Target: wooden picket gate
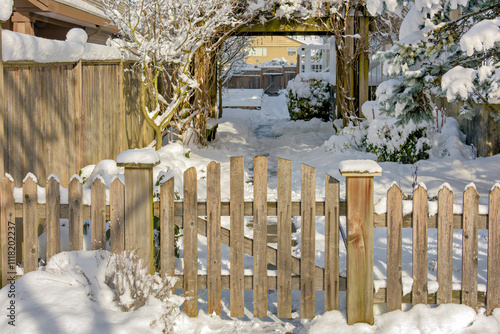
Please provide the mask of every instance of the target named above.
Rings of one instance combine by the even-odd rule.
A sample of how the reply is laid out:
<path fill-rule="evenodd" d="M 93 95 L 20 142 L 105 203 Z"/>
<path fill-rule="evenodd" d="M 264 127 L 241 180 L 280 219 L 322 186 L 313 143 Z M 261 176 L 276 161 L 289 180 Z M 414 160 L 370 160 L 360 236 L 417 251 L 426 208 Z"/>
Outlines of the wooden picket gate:
<path fill-rule="evenodd" d="M 254 201 L 244 201 L 244 166 L 242 157 L 231 158 L 230 202 L 220 202 L 220 165 L 212 161 L 207 168 L 207 202 L 197 200 L 197 173 L 194 167 L 185 171 L 183 186 L 184 197 L 182 201 L 175 201 L 173 177 L 160 186 L 160 202 L 154 202 L 154 215 L 161 219 L 161 273 L 179 277 L 176 288 L 184 289 L 187 298 L 183 308 L 188 315 L 196 316 L 198 312 L 198 289 L 207 289 L 208 313 L 221 314 L 221 289 L 230 289 L 230 316 L 244 318 L 244 290 L 253 290 L 253 317 L 267 317 L 267 290 L 277 290 L 278 317 L 291 318 L 291 290 L 301 290 L 300 317 L 311 318 L 315 316 L 315 291 L 325 291 L 325 311 L 339 309 L 339 291 L 346 291 L 348 323 L 363 322 L 373 323 L 373 303 L 387 303 L 387 311 L 401 309 L 401 303 L 462 303 L 473 307 L 486 305 L 487 315 L 500 305 L 500 187 L 494 187 L 489 196 L 489 215 L 480 215 L 478 211 L 478 192 L 471 186 L 464 193 L 463 214 L 453 214 L 453 193 L 445 186 L 439 193 L 437 216 L 428 216 L 427 190 L 419 186 L 413 194 L 413 214 L 403 217 L 403 195 L 396 184 L 389 189 L 387 214 L 377 215 L 373 213 L 373 175 L 347 173 L 347 202 L 339 202 L 339 182 L 329 175 L 325 175 L 325 201 L 315 201 L 316 169 L 302 164 L 301 201 L 291 201 L 292 165 L 288 160 L 278 159 L 278 202 L 267 202 L 267 157 L 256 157 L 254 161 Z M 2 286 L 6 284 L 16 262 L 24 261 L 24 273 L 36 270 L 38 266 L 38 238 L 44 223 L 47 233 L 47 260 L 60 251 L 59 218 L 69 219 L 69 250 L 83 250 L 83 219 L 91 219 L 92 249 L 106 248 L 106 221 L 110 221 L 110 251 L 119 252 L 129 249 L 152 247 L 146 234 L 144 239 L 126 237 L 136 223 L 144 231 L 153 227 L 140 225 L 146 220 L 133 219 L 127 199 L 128 193 L 137 193 L 138 189 L 126 193 L 142 170 L 135 170 L 133 174 L 125 167 L 126 188 L 119 179 L 112 182 L 107 206 L 105 185 L 97 178 L 91 186 L 91 206 L 83 205 L 82 182 L 73 177 L 68 190 L 68 204 L 60 204 L 59 185 L 56 178 L 49 178 L 46 190 L 46 204 L 38 204 L 36 180 L 27 176 L 23 186 L 23 203 L 14 203 L 13 181 L 5 177 L 0 185 L 0 231 Z M 373 293 L 373 227 L 387 227 L 387 288 Z M 411 294 L 403 296 L 401 283 L 402 267 L 402 228 L 413 228 L 413 288 Z M 438 228 L 438 277 L 439 289 L 436 294 L 427 294 L 427 228 Z M 452 247 L 453 229 L 463 229 L 462 290 L 452 292 Z M 477 292 L 478 265 L 478 229 L 488 229 L 488 249 L 487 294 Z M 325 216 L 325 267 L 315 266 L 315 220 L 317 216 Z M 347 215 L 347 279 L 339 276 L 339 218 Z M 174 224 L 184 227 L 184 272 L 177 276 L 174 270 Z M 301 216 L 301 259 L 291 256 L 291 221 L 293 216 Z M 207 274 L 199 276 L 197 262 L 197 234 L 207 236 Z M 270 215 L 278 218 L 278 249 L 267 246 L 267 219 Z M 221 276 L 221 243 L 230 246 L 230 276 Z M 244 216 L 254 216 L 253 238 L 244 237 Z M 253 256 L 253 275 L 244 275 L 244 253 Z M 221 228 L 221 216 L 230 216 L 230 229 Z M 277 266 L 277 276 L 268 276 L 267 264 Z M 145 166 L 144 173 L 151 176 L 153 166 Z M 152 192 L 151 183 L 143 186 Z M 152 203 L 146 195 L 146 203 Z"/>

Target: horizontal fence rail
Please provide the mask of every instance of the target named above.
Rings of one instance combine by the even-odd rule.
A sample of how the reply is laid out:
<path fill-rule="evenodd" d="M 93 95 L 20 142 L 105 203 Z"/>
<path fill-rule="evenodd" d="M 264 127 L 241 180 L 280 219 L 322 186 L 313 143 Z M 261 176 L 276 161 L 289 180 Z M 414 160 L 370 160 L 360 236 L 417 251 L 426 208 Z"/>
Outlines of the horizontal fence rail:
<path fill-rule="evenodd" d="M 221 314 L 221 289 L 230 289 L 231 317 L 244 317 L 244 290 L 253 290 L 254 317 L 267 317 L 267 290 L 278 290 L 278 317 L 291 318 L 291 291 L 301 290 L 300 317 L 311 318 L 315 315 L 315 291 L 325 291 L 325 311 L 339 309 L 339 291 L 347 291 L 347 296 L 361 289 L 351 286 L 354 276 L 347 269 L 347 277 L 339 277 L 339 216 L 347 216 L 347 251 L 353 253 L 358 242 L 349 211 L 350 202 L 340 202 L 339 197 L 339 181 L 325 174 L 325 201 L 315 201 L 315 169 L 302 164 L 301 201 L 291 201 L 291 162 L 283 159 L 278 160 L 278 202 L 267 201 L 267 157 L 256 157 L 254 164 L 254 201 L 244 201 L 244 166 L 242 157 L 231 158 L 230 201 L 221 202 L 220 164 L 213 162 L 207 167 L 207 200 L 199 201 L 197 194 L 197 172 L 193 167 L 184 173 L 184 199 L 175 201 L 174 178 L 169 179 L 160 186 L 160 201 L 152 203 L 154 215 L 160 219 L 160 269 L 162 274 L 179 277 L 175 287 L 184 290 L 185 296 L 190 297 L 185 303 L 185 312 L 192 317 L 198 314 L 198 289 L 207 289 L 208 312 Z M 445 186 L 439 191 L 437 216 L 428 217 L 428 192 L 420 186 L 413 192 L 413 212 L 403 217 L 403 194 L 396 184 L 388 190 L 387 214 L 375 215 L 368 199 L 373 228 L 387 227 L 387 287 L 374 292 L 373 277 L 358 276 L 359 284 L 367 285 L 371 300 L 362 299 L 370 310 L 374 303 L 387 303 L 387 311 L 401 309 L 402 303 L 461 303 L 472 307 L 486 306 L 487 315 L 500 305 L 500 188 L 494 187 L 489 196 L 489 215 L 479 215 L 477 190 L 470 186 L 464 193 L 463 214 L 453 214 L 453 192 Z M 59 183 L 56 177 L 50 177 L 47 183 L 45 204 L 37 204 L 37 183 L 35 177 L 26 177 L 23 183 L 23 203 L 14 203 L 14 181 L 5 177 L 0 184 L 0 231 L 2 286 L 6 284 L 13 264 L 24 261 L 24 274 L 38 268 L 38 238 L 45 228 L 47 239 L 46 260 L 61 251 L 60 218 L 68 219 L 69 233 L 69 250 L 83 250 L 84 220 L 90 219 L 91 249 L 107 249 L 106 222 L 110 222 L 109 250 L 117 252 L 145 245 L 127 244 L 127 227 L 137 223 L 127 219 L 127 184 L 115 178 L 109 189 L 109 204 L 105 205 L 106 187 L 98 177 L 91 186 L 92 205 L 83 205 L 82 181 L 74 176 L 69 184 L 68 204 L 60 204 Z M 411 294 L 402 295 L 402 228 L 413 228 L 413 286 Z M 438 228 L 437 280 L 440 288 L 435 293 L 428 293 L 427 232 L 428 228 Z M 452 290 L 453 229 L 463 229 L 462 290 Z M 488 230 L 487 293 L 478 292 L 478 229 Z M 315 218 L 319 216 L 325 216 L 325 265 L 315 265 Z M 184 269 L 181 274 L 174 269 L 175 225 L 182 227 L 184 236 Z M 301 216 L 301 258 L 291 255 L 291 221 L 294 216 Z M 198 235 L 207 236 L 207 274 L 198 274 Z M 277 248 L 267 245 L 267 217 L 278 217 Z M 221 244 L 230 246 L 230 275 L 221 275 Z M 253 238 L 244 235 L 244 216 L 253 216 Z M 244 275 L 244 253 L 253 257 L 253 275 Z M 366 322 L 371 321 L 348 308 L 348 318 Z M 221 226 L 221 216 L 230 216 L 230 229 Z M 277 276 L 268 274 L 267 265 L 277 266 Z M 8 248 L 13 242 L 17 243 L 17 255 Z M 368 254 L 373 256 L 373 248 L 367 240 Z M 15 229 L 18 238 L 14 242 L 11 237 Z M 150 173 L 153 167 L 144 169 L 144 173 Z M 351 179 L 350 190 L 356 188 Z M 126 167 L 125 180 L 130 178 Z"/>

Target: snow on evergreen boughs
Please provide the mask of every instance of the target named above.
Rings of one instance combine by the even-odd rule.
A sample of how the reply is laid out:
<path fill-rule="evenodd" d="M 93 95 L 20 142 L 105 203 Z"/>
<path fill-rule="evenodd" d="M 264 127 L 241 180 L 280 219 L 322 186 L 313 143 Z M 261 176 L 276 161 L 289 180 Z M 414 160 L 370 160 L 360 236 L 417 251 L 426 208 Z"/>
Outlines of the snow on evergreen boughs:
<path fill-rule="evenodd" d="M 461 116 L 469 118 L 473 116 L 473 104 L 499 103 L 500 99 L 500 75 L 496 74 L 500 58 L 500 0 L 487 1 L 481 0 L 415 0 L 412 8 L 403 22 L 400 34 L 400 41 L 387 51 L 376 54 L 374 58 L 383 62 L 384 73 L 400 80 L 399 84 L 392 89 L 390 93 L 377 97 L 389 115 L 396 115 L 400 123 L 407 123 L 410 119 L 417 123 L 433 119 L 433 106 L 432 97 L 446 97 L 450 102 L 458 99 L 466 102 L 461 111 Z M 451 11 L 460 7 L 463 13 L 456 19 L 450 19 Z M 420 26 L 413 30 L 409 27 L 420 22 Z M 494 113 L 499 119 L 500 115 Z"/>

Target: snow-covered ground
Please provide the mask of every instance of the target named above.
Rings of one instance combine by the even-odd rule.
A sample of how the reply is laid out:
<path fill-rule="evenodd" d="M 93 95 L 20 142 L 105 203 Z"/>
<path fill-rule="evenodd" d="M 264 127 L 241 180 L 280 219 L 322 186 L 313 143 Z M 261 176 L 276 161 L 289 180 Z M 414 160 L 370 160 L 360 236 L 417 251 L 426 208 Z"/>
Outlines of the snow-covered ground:
<path fill-rule="evenodd" d="M 314 120 L 309 122 L 289 121 L 284 96 L 270 97 L 258 91 L 229 91 L 225 99 L 229 105 L 246 94 L 247 101 L 260 101 L 261 110 L 225 109 L 218 126 L 217 139 L 207 147 L 185 146 L 175 143 L 168 144 L 158 151 L 162 162 L 154 169 L 154 177 L 175 178 L 175 189 L 182 198 L 182 172 L 193 166 L 198 170 L 198 194 L 201 199 L 206 197 L 206 167 L 212 159 L 221 163 L 222 199 L 229 199 L 229 159 L 233 156 L 245 156 L 245 190 L 247 199 L 252 197 L 253 159 L 256 155 L 269 156 L 268 200 L 277 199 L 277 157 L 293 161 L 293 177 L 292 190 L 294 199 L 300 199 L 300 164 L 304 163 L 316 168 L 316 184 L 318 201 L 324 196 L 324 174 L 328 173 L 341 182 L 341 197 L 345 198 L 345 179 L 340 176 L 339 167 L 341 161 L 355 159 L 376 159 L 375 155 L 355 150 L 351 133 L 334 136 L 333 124 Z M 159 332 L 159 326 L 150 327 L 149 323 L 158 318 L 163 306 L 156 300 L 149 300 L 145 309 L 128 313 L 121 312 L 111 289 L 107 288 L 102 261 L 97 253 L 85 252 L 66 254 L 54 257 L 45 268 L 26 275 L 16 281 L 16 329 L 21 333 L 122 333 Z M 200 290 L 200 315 L 196 318 L 189 318 L 182 312 L 175 317 L 175 333 L 433 333 L 500 333 L 500 309 L 495 310 L 492 316 L 486 317 L 481 307 L 478 313 L 463 305 L 417 306 L 406 312 L 398 311 L 384 314 L 384 307 L 377 304 L 375 326 L 360 324 L 348 326 L 345 319 L 345 294 L 340 294 L 341 311 L 323 312 L 323 293 L 316 293 L 316 319 L 300 320 L 300 291 L 293 292 L 292 299 L 293 320 L 276 319 L 276 292 L 269 292 L 268 317 L 264 319 L 252 319 L 252 291 L 245 292 L 245 319 L 233 319 L 229 317 L 229 290 L 222 291 L 222 316 L 208 315 L 206 304 L 206 291 Z M 474 158 L 472 147 L 465 145 L 455 120 L 448 118 L 442 129 L 431 138 L 433 147 L 428 160 L 418 162 L 418 167 L 387 162 L 380 163 L 384 173 L 375 179 L 375 200 L 377 212 L 385 212 L 387 190 L 395 180 L 406 194 L 411 193 L 413 182 L 424 182 L 431 197 L 435 197 L 443 182 L 448 182 L 454 191 L 455 203 L 460 204 L 465 187 L 473 181 L 480 195 L 481 213 L 487 212 L 488 194 L 494 183 L 500 182 L 500 155 L 484 158 Z M 386 275 L 386 229 L 377 228 L 375 234 L 375 260 L 374 277 L 377 287 L 384 287 Z M 84 186 L 88 189 L 93 179 L 99 175 L 106 181 L 108 188 L 114 176 L 122 177 L 123 170 L 117 167 L 114 161 L 108 160 L 84 169 L 82 175 L 88 179 Z M 411 229 L 403 231 L 403 278 L 405 293 L 411 290 Z M 486 280 L 487 231 L 479 231 L 479 290 L 484 292 Z M 429 287 L 436 289 L 437 232 L 429 229 Z M 461 279 L 461 231 L 455 229 L 454 236 L 453 282 L 459 286 Z M 316 221 L 316 265 L 324 266 L 324 218 L 318 217 Z M 199 271 L 206 271 L 206 238 L 199 236 Z M 298 231 L 292 235 L 297 243 L 293 250 L 294 255 L 300 255 L 300 218 L 295 217 L 293 222 Z M 229 272 L 229 247 L 222 246 L 222 268 L 225 274 Z M 0 290 L 0 305 L 9 305 L 8 287 Z M 0 323 L 0 333 L 16 332 L 5 320 Z M 345 248 L 340 244 L 341 271 L 345 270 Z M 251 257 L 245 257 L 245 269 L 252 269 Z M 435 214 L 436 208 L 432 202 L 429 206 L 430 214 Z M 229 218 L 222 219 L 222 225 L 229 228 Z M 252 229 L 246 228 L 245 235 L 252 236 Z M 177 261 L 177 269 L 182 271 L 182 261 Z M 405 203 L 405 211 L 412 207 Z M 40 245 L 44 244 L 42 235 Z"/>

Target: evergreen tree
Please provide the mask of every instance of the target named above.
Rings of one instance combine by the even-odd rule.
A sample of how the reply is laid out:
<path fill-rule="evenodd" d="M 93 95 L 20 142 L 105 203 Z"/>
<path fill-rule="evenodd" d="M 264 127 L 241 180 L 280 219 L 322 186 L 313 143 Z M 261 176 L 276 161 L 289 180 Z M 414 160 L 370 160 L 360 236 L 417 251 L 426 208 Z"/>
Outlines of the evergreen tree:
<path fill-rule="evenodd" d="M 381 86 L 377 91 L 378 99 L 388 114 L 397 117 L 403 125 L 411 119 L 416 123 L 434 118 L 434 105 L 431 97 L 446 97 L 450 103 L 459 100 L 465 102 L 460 113 L 460 117 L 473 118 L 473 104 L 484 104 L 488 105 L 496 120 L 500 119 L 500 114 L 490 106 L 500 103 L 500 0 L 415 0 L 401 27 L 400 41 L 387 51 L 377 53 L 374 58 L 383 62 L 385 74 L 397 78 Z M 368 0 L 366 5 L 378 5 L 371 8 L 372 12 L 389 7 L 394 1 L 381 2 Z"/>

